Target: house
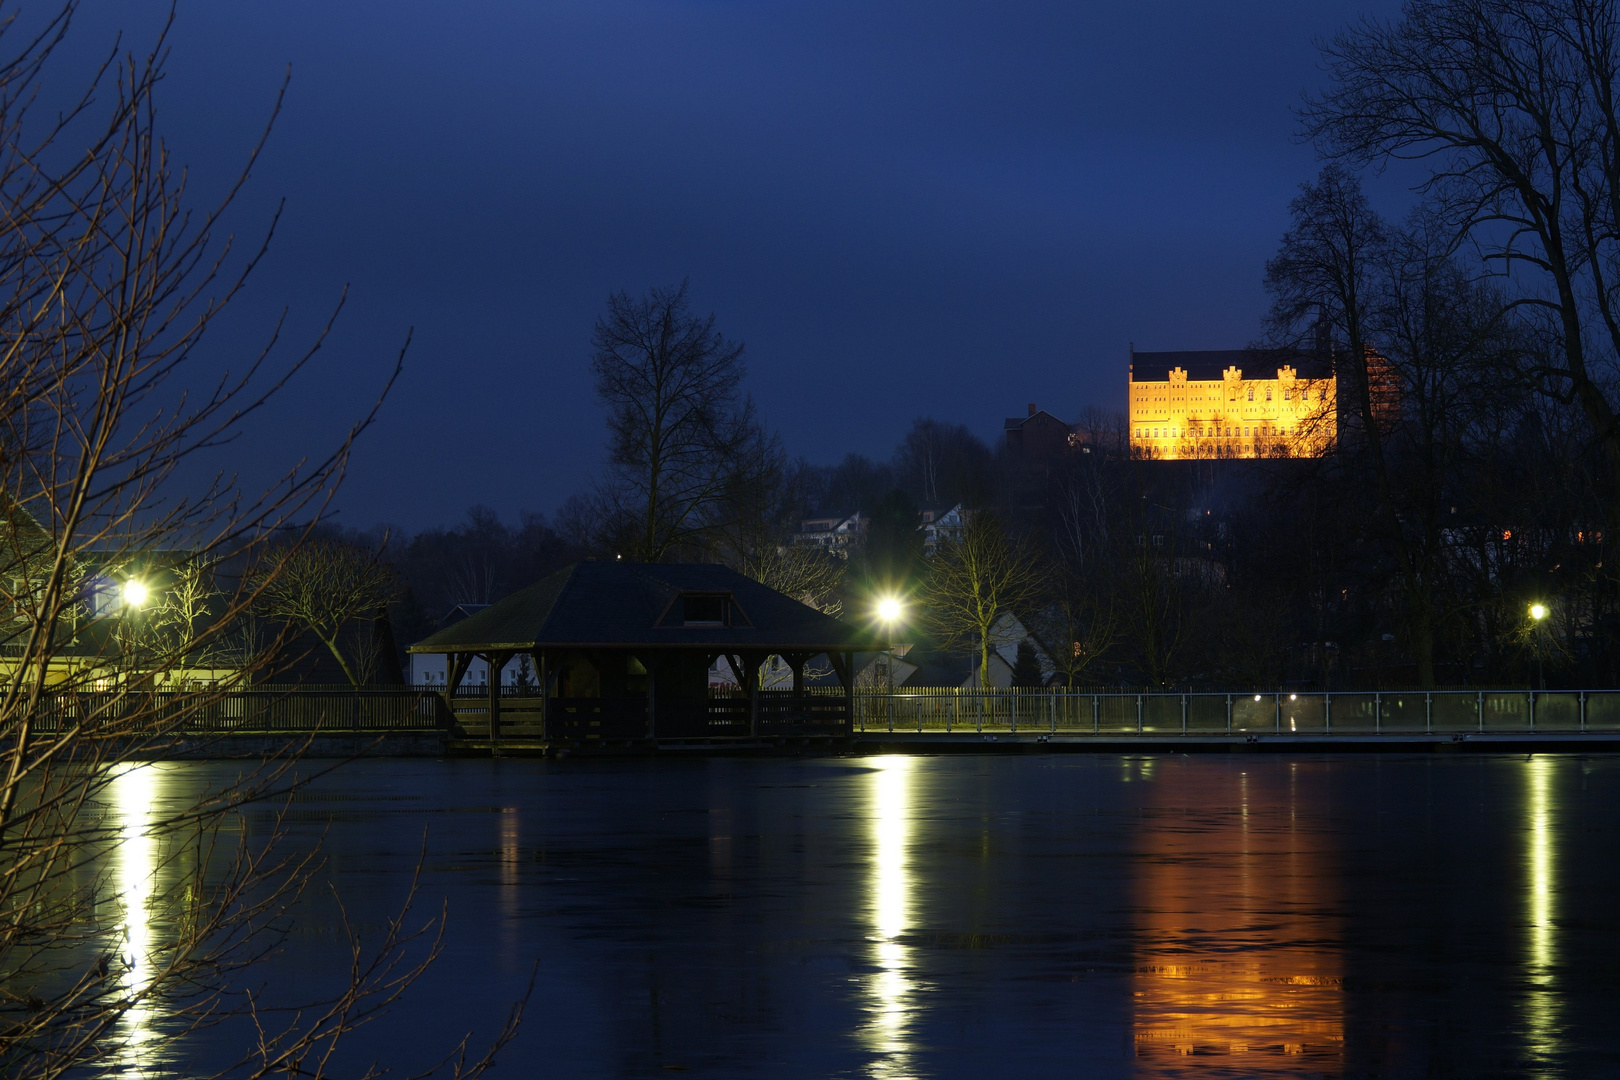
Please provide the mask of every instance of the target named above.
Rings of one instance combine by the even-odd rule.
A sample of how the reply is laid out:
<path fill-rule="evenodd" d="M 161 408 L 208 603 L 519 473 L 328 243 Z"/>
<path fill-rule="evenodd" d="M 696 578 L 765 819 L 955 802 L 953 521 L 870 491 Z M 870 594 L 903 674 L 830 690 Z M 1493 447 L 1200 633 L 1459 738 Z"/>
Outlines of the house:
<path fill-rule="evenodd" d="M 848 558 L 851 548 L 864 539 L 869 523 L 869 518 L 858 510 L 851 513 L 822 514 L 802 520 L 799 531 L 790 538 L 795 545 L 819 548 L 843 558 Z"/>
<path fill-rule="evenodd" d="M 1009 455 L 1030 462 L 1042 462 L 1063 454 L 1075 445 L 1073 426 L 1038 408 L 1035 403 L 1029 403 L 1027 416 L 1007 418 L 1004 422 L 1004 434 Z"/>
<path fill-rule="evenodd" d="M 960 502 L 947 508 L 939 509 L 926 509 L 921 512 L 919 530 L 923 535 L 923 548 L 925 556 L 933 557 L 940 542 L 960 542 L 970 514 Z"/>
<path fill-rule="evenodd" d="M 981 684 L 977 650 L 944 652 L 927 641 L 894 646 L 892 660 L 885 651 L 858 657 L 857 686 L 879 688 L 888 685 L 892 666 L 892 685 L 899 689 L 910 686 L 978 688 Z M 1015 615 L 1006 612 L 996 621 L 991 633 L 991 651 L 988 659 L 990 688 L 1011 687 L 1019 644 L 1026 640 L 1030 642 L 1040 666 L 1043 683 L 1049 682 L 1057 670 L 1046 648 Z"/>

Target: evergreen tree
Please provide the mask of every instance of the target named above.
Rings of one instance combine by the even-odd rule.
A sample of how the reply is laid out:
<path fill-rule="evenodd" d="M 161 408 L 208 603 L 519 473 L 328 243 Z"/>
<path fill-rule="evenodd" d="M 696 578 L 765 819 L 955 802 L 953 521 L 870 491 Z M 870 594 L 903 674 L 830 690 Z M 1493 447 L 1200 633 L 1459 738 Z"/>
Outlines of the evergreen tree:
<path fill-rule="evenodd" d="M 1035 650 L 1029 639 L 1025 637 L 1018 645 L 1012 675 L 1012 685 L 1017 688 L 1038 688 L 1044 685 L 1041 670 Z"/>

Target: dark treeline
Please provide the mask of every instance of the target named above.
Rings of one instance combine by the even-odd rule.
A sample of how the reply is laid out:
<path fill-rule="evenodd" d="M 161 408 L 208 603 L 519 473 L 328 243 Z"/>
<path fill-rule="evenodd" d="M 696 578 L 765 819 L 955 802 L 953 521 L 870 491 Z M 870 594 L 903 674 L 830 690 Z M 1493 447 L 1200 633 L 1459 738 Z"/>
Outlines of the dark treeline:
<path fill-rule="evenodd" d="M 744 391 L 744 347 L 689 310 L 685 286 L 612 297 L 595 330 L 591 361 L 610 430 L 604 473 L 549 521 L 526 517 L 515 529 L 476 509 L 465 524 L 388 545 L 408 589 L 398 607 L 403 640 L 426 631 L 455 604 L 487 602 L 577 557 L 718 560 L 826 609 L 866 619 L 881 596 L 909 597 L 909 633 L 983 656 L 987 612 L 1016 614 L 1065 683 L 1177 686 L 1613 685 L 1620 638 L 1620 575 L 1605 556 L 1620 515 L 1620 6 L 1571 0 L 1412 0 L 1395 22 L 1359 22 L 1323 46 L 1330 89 L 1301 108 L 1302 130 L 1328 162 L 1291 204 L 1291 222 L 1264 274 L 1273 305 L 1253 344 L 1307 351 L 1333 362 L 1335 449 L 1312 458 L 1176 461 L 1133 459 L 1123 418 L 1092 410 L 1062 447 L 990 446 L 962 425 L 918 418 L 886 461 L 851 455 L 832 467 L 791 461 Z M 1422 159 L 1431 171 L 1403 221 L 1380 216 L 1363 194 L 1358 175 L 1396 158 Z M 794 542 L 802 521 L 861 512 L 861 524 L 833 546 Z M 926 526 L 932 515 L 959 503 L 967 512 L 951 531 Z"/>
<path fill-rule="evenodd" d="M 1069 444 L 1043 452 L 987 443 L 963 425 L 918 417 L 885 461 L 853 453 L 830 467 L 790 461 L 742 394 L 742 353 L 687 310 L 681 288 L 611 305 L 682 328 L 690 354 L 643 362 L 703 366 L 708 382 L 686 379 L 706 415 L 678 417 L 661 432 L 635 426 L 640 416 L 680 413 L 680 404 L 621 401 L 610 468 L 594 487 L 568 501 L 554 520 L 527 514 L 513 527 L 479 506 L 454 528 L 355 539 L 384 548 L 402 583 L 393 619 L 400 645 L 428 635 L 459 605 L 487 604 L 580 558 L 721 561 L 828 610 L 867 619 L 881 596 L 906 596 L 911 618 L 901 637 L 951 639 L 966 653 L 983 645 L 984 630 L 947 634 L 948 609 L 998 601 L 993 587 L 940 585 L 939 558 L 924 555 L 925 514 L 962 506 L 980 534 L 945 536 L 944 546 L 1027 555 L 1028 579 L 1002 583 L 1018 593 L 1017 614 L 1068 685 L 1371 687 L 1375 686 L 1613 682 L 1615 579 L 1603 569 L 1610 471 L 1587 418 L 1539 382 L 1546 348 L 1498 282 L 1461 261 L 1427 208 L 1399 227 L 1376 217 L 1350 174 L 1334 166 L 1303 190 L 1267 282 L 1275 298 L 1265 343 L 1331 347 L 1340 384 L 1337 452 L 1317 458 L 1163 461 L 1132 457 L 1124 417 L 1090 409 Z M 794 542 L 805 519 L 858 515 L 865 520 L 836 554 Z M 1375 348 L 1399 383 L 1398 407 L 1377 409 L 1365 371 L 1348 360 Z M 1332 264 L 1351 263 L 1356 294 L 1334 296 Z M 1542 623 L 1527 615 L 1534 602 L 1550 611 Z"/>

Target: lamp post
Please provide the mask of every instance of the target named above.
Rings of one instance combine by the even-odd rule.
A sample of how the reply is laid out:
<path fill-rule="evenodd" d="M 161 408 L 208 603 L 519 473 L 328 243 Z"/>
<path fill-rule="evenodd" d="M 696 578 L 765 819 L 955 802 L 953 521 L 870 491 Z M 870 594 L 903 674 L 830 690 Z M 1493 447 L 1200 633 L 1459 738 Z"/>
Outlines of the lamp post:
<path fill-rule="evenodd" d="M 892 670 L 893 660 L 893 630 L 903 613 L 903 606 L 898 597 L 891 595 L 879 600 L 876 611 L 878 619 L 885 626 L 885 673 L 888 721 L 889 730 L 893 732 L 894 710 L 894 687 Z"/>
<path fill-rule="evenodd" d="M 1543 623 L 1548 614 L 1548 608 L 1543 604 L 1539 602 L 1530 605 L 1529 614 L 1532 621 L 1532 643 L 1536 654 L 1538 675 L 1537 682 L 1537 690 L 1545 691 L 1545 687 L 1542 643 L 1541 638 Z"/>
<path fill-rule="evenodd" d="M 118 666 L 125 674 L 126 679 L 131 677 L 135 669 L 135 655 L 137 651 L 139 629 L 136 623 L 136 618 L 150 597 L 148 587 L 140 579 L 131 577 L 125 581 L 118 592 L 123 603 L 116 631 L 119 648 Z"/>

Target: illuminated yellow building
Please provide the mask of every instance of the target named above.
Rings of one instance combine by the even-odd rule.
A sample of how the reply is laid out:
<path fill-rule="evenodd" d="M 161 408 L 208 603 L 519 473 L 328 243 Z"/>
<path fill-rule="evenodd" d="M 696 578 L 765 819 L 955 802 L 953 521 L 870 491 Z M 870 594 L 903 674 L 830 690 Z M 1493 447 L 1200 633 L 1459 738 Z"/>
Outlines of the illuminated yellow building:
<path fill-rule="evenodd" d="M 1330 358 L 1287 350 L 1241 350 L 1165 352 L 1137 352 L 1132 348 L 1128 380 L 1132 456 L 1160 459 L 1251 458 L 1317 456 L 1334 449 L 1338 433 L 1336 382 Z"/>

